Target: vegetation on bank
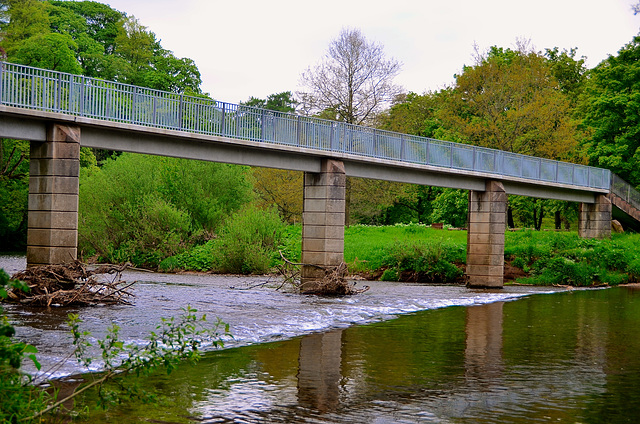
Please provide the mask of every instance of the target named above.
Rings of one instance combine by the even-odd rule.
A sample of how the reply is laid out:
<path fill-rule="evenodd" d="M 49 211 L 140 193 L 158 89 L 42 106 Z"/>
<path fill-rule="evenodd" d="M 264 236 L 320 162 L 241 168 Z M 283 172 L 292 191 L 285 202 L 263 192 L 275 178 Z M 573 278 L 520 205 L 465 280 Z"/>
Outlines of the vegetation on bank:
<path fill-rule="evenodd" d="M 575 231 L 547 231 L 519 230 L 506 232 L 505 245 L 506 283 L 580 286 L 615 285 L 639 281 L 640 277 L 640 234 L 613 234 L 611 240 L 581 239 Z M 358 275 L 370 280 L 403 281 L 443 284 L 463 284 L 466 255 L 467 232 L 459 229 L 436 229 L 426 225 L 413 223 L 383 226 L 353 225 L 345 229 L 345 260 L 351 275 Z M 279 226 L 275 224 L 262 234 L 246 219 L 243 226 L 237 227 L 238 232 L 216 239 L 160 263 L 160 270 L 170 271 L 187 270 L 207 272 L 231 272 L 236 273 L 267 272 L 280 261 L 279 251 L 293 262 L 301 262 L 301 225 Z M 234 272 L 220 266 L 232 252 L 225 245 L 232 240 L 233 251 L 246 252 L 259 248 L 250 245 L 257 242 L 261 253 L 261 268 L 252 268 L 253 261 L 250 256 L 239 254 L 237 258 L 245 258 L 246 262 L 238 261 Z M 258 213 L 252 216 L 259 222 L 266 214 Z M 277 231 L 278 237 L 266 237 L 271 231 Z M 270 245 L 254 240 L 270 240 Z"/>

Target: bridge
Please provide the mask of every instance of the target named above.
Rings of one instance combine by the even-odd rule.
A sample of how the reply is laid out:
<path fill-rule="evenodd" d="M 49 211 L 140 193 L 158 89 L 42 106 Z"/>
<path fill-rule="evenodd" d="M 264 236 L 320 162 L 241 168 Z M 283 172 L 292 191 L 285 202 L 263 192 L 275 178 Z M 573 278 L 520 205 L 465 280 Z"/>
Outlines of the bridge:
<path fill-rule="evenodd" d="M 503 287 L 505 220 L 508 194 L 580 202 L 579 233 L 581 237 L 610 238 L 612 213 L 616 213 L 634 223 L 640 222 L 640 193 L 608 170 L 468 145 L 385 131 L 377 129 L 216 101 L 211 99 L 159 91 L 115 82 L 0 62 L 0 138 L 30 140 L 30 166 L 27 265 L 63 263 L 77 258 L 79 150 L 81 146 L 112 150 L 300 171 L 304 172 L 302 263 L 326 266 L 336 265 L 343 261 L 346 176 L 350 176 L 469 190 L 467 265 L 468 284 L 472 287 Z M 303 267 L 303 285 L 310 287 L 319 276 L 317 267 Z"/>

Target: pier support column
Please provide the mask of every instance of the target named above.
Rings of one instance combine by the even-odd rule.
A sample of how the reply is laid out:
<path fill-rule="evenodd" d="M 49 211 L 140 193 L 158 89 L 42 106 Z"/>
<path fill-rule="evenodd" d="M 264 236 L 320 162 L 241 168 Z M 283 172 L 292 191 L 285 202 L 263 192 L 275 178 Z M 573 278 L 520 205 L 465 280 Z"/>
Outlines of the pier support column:
<path fill-rule="evenodd" d="M 485 192 L 469 191 L 467 254 L 466 273 L 468 277 L 468 286 L 481 288 L 485 287 L 496 288 L 503 288 L 504 262 L 504 246 L 506 222 L 506 212 L 507 196 L 502 183 L 495 181 L 487 181 Z"/>
<path fill-rule="evenodd" d="M 344 261 L 344 238 L 346 175 L 343 162 L 329 159 L 324 159 L 322 164 L 320 173 L 304 173 L 304 190 L 302 244 L 302 263 L 324 266 L 337 266 Z M 301 291 L 312 291 L 317 287 L 315 282 L 324 276 L 324 270 L 311 266 L 303 266 L 301 273 Z"/>
<path fill-rule="evenodd" d="M 610 199 L 605 195 L 596 195 L 596 202 L 591 204 L 585 203 L 580 204 L 579 214 L 578 233 L 581 238 L 591 238 L 602 239 L 611 237 L 612 204 Z"/>
<path fill-rule="evenodd" d="M 56 124 L 52 124 L 48 129 L 46 142 L 31 142 L 30 153 L 30 168 L 28 212 L 27 266 L 67 263 L 77 259 L 77 238 L 78 216 L 80 133 L 80 127 Z"/>

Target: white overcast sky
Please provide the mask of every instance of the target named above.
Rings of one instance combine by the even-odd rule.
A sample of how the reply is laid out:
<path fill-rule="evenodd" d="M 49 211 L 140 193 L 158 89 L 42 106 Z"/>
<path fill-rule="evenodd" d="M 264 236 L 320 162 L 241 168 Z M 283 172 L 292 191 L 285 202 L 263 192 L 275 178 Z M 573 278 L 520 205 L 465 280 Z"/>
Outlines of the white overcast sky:
<path fill-rule="evenodd" d="M 450 85 L 465 64 L 473 64 L 474 43 L 484 50 L 491 46 L 514 47 L 517 39 L 529 39 L 537 50 L 554 47 L 567 48 L 578 47 L 578 56 L 586 56 L 588 66 L 592 67 L 627 44 L 640 31 L 640 15 L 634 16 L 630 7 L 639 0 L 323 0 L 316 1 L 288 0 L 103 0 L 114 8 L 134 16 L 160 39 L 163 47 L 172 51 L 178 57 L 188 57 L 195 61 L 202 75 L 202 88 L 217 100 L 235 103 L 247 100 L 251 96 L 262 98 L 278 92 L 299 90 L 300 74 L 322 58 L 330 41 L 345 27 L 360 29 L 367 38 L 383 45 L 385 54 L 403 63 L 402 71 L 395 81 L 409 91 L 420 93 Z"/>

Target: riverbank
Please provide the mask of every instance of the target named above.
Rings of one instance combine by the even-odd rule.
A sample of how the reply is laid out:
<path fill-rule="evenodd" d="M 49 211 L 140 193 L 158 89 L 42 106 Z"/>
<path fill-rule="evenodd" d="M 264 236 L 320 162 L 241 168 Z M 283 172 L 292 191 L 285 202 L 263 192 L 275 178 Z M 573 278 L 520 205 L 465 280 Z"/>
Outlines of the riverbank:
<path fill-rule="evenodd" d="M 611 240 L 580 239 L 576 231 L 544 231 L 520 230 L 505 232 L 505 284 L 588 286 L 612 286 L 638 282 L 640 278 L 640 234 L 613 234 Z M 345 260 L 351 273 L 369 280 L 404 281 L 445 284 L 464 283 L 463 276 L 466 260 L 467 231 L 458 229 L 439 229 L 417 224 L 404 224 L 392 226 L 374 226 L 354 225 L 345 229 Z M 290 227 L 283 247 L 295 258 L 299 258 L 301 233 L 300 227 Z"/>

